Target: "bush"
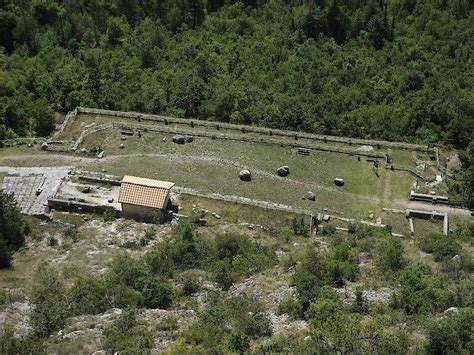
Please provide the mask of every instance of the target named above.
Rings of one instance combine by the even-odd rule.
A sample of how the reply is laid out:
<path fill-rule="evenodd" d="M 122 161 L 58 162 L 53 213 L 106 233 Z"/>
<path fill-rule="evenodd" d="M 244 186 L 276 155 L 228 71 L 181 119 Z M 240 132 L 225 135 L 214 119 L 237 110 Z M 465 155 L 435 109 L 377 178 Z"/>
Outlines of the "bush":
<path fill-rule="evenodd" d="M 356 297 L 352 305 L 352 310 L 357 313 L 363 314 L 367 314 L 369 310 L 369 304 L 367 299 L 363 294 L 363 293 L 360 289 L 356 289 Z"/>
<path fill-rule="evenodd" d="M 143 236 L 143 237 L 140 238 L 139 241 L 140 246 L 146 246 L 148 245 L 150 241 L 154 239 L 156 234 L 156 231 L 154 226 L 149 226 L 151 227 L 148 227 Z"/>
<path fill-rule="evenodd" d="M 295 235 L 301 235 L 303 236 L 308 234 L 309 230 L 309 226 L 305 223 L 304 218 L 305 217 L 294 217 L 291 221 L 291 226 L 292 230 Z"/>
<path fill-rule="evenodd" d="M 278 314 L 288 314 L 289 318 L 295 320 L 303 317 L 303 308 L 300 302 L 293 296 L 289 296 L 287 297 L 286 297 L 279 303 L 278 308 Z"/>
<path fill-rule="evenodd" d="M 117 219 L 117 214 L 114 210 L 110 209 L 107 209 L 103 214 L 103 220 L 104 222 L 108 222 L 113 221 Z"/>
<path fill-rule="evenodd" d="M 12 196 L 8 195 L 0 190 L 0 268 L 4 268 L 9 267 L 13 258 L 13 253 L 19 249 L 24 245 L 25 236 L 29 230 L 29 228 L 16 205 L 16 203 Z"/>
<path fill-rule="evenodd" d="M 229 260 L 222 260 L 215 262 L 212 268 L 213 278 L 221 287 L 225 290 L 229 289 L 232 284 L 237 281 L 238 277 L 237 272 L 233 268 Z"/>
<path fill-rule="evenodd" d="M 211 269 L 213 272 L 214 278 L 224 289 L 228 289 L 240 276 L 247 276 L 257 272 L 262 271 L 272 265 L 277 264 L 275 253 L 268 248 L 252 240 L 246 236 L 229 233 L 222 235 L 216 236 L 214 244 L 214 254 L 212 258 L 212 264 Z"/>
<path fill-rule="evenodd" d="M 151 278 L 151 274 L 147 265 L 140 260 L 136 260 L 127 254 L 120 254 L 111 262 L 109 271 L 107 275 L 108 281 L 110 283 L 121 284 L 130 287 L 135 290 L 139 291 L 143 290 L 146 281 Z"/>
<path fill-rule="evenodd" d="M 96 314 L 104 312 L 111 306 L 107 301 L 108 287 L 102 278 L 84 277 L 80 277 L 68 291 L 68 297 L 73 314 L 77 315 L 86 314 Z"/>
<path fill-rule="evenodd" d="M 431 322 L 428 327 L 428 342 L 426 350 L 428 354 L 449 354 L 474 353 L 474 335 L 473 331 L 474 327 L 474 313 L 471 308 L 467 310 L 463 310 L 458 313 Z"/>
<path fill-rule="evenodd" d="M 192 277 L 188 276 L 187 278 L 186 276 L 183 282 L 183 286 L 182 290 L 184 295 L 187 296 L 189 296 L 195 293 L 199 290 L 200 286 L 196 279 Z"/>
<path fill-rule="evenodd" d="M 441 261 L 446 259 L 451 258 L 460 252 L 461 247 L 452 236 L 446 236 L 439 234 L 430 234 L 432 235 L 426 236 L 419 241 L 419 246 L 421 250 L 427 253 L 432 253 L 435 261 Z"/>
<path fill-rule="evenodd" d="M 144 303 L 147 308 L 159 308 L 164 309 L 168 308 L 172 304 L 173 298 L 173 290 L 171 286 L 166 283 L 157 281 L 156 279 L 151 279 L 147 281 L 145 286 L 142 292 Z"/>
<path fill-rule="evenodd" d="M 138 354 L 147 352 L 154 347 L 154 340 L 152 335 L 143 324 L 141 324 L 137 321 L 138 311 L 132 308 L 126 308 L 117 320 L 110 326 L 103 330 L 102 347 L 107 351 L 113 353 L 117 352 Z"/>
<path fill-rule="evenodd" d="M 400 291 L 393 296 L 392 301 L 392 306 L 403 309 L 408 314 L 417 314 L 442 311 L 448 308 L 454 302 L 454 294 L 443 284 L 442 279 L 438 276 L 432 276 L 429 268 L 422 264 L 416 264 L 408 267 L 402 271 L 399 278 L 400 285 Z"/>
<path fill-rule="evenodd" d="M 29 334 L 19 337 L 14 335 L 14 328 L 3 324 L 0 330 L 0 354 L 10 355 L 11 354 L 33 354 L 37 355 L 46 354 L 45 346 L 42 339 L 40 339 L 33 334 Z"/>
<path fill-rule="evenodd" d="M 353 249 L 348 243 L 344 242 L 327 251 L 321 253 L 312 248 L 308 250 L 302 258 L 301 262 L 297 267 L 293 279 L 293 283 L 298 291 L 298 300 L 300 301 L 304 311 L 308 309 L 310 303 L 317 298 L 320 287 L 326 285 L 340 287 L 344 285 L 346 280 L 353 281 L 357 278 L 359 271 L 355 258 L 355 254 Z"/>
<path fill-rule="evenodd" d="M 152 250 L 147 253 L 144 258 L 146 264 L 152 273 L 164 277 L 172 277 L 174 272 L 174 261 L 172 248 L 169 243 L 163 242 L 155 245 Z"/>
<path fill-rule="evenodd" d="M 215 292 L 210 294 L 206 307 L 199 315 L 197 322 L 193 324 L 189 330 L 184 333 L 181 340 L 187 344 L 192 345 L 193 350 L 199 349 L 203 352 L 212 352 L 218 348 L 223 353 L 229 352 L 229 350 L 236 351 L 246 346 L 247 340 L 271 335 L 271 327 L 270 322 L 266 315 L 260 302 L 257 298 L 250 296 L 244 294 L 227 298 L 223 297 L 221 293 Z"/>
<path fill-rule="evenodd" d="M 35 283 L 32 288 L 30 299 L 33 309 L 30 318 L 30 323 L 36 335 L 42 337 L 47 337 L 52 333 L 64 327 L 66 320 L 69 315 L 68 310 L 64 284 L 58 277 L 56 271 L 46 264 L 41 264 L 36 271 L 34 279 Z"/>
<path fill-rule="evenodd" d="M 48 239 L 48 246 L 52 247 L 58 245 L 58 241 L 54 236 L 50 236 Z"/>
<path fill-rule="evenodd" d="M 242 333 L 232 333 L 229 340 L 229 349 L 234 352 L 241 354 L 245 353 L 249 350 L 250 346 L 250 342 L 248 336 Z"/>
<path fill-rule="evenodd" d="M 76 226 L 75 225 L 66 229 L 65 233 L 65 237 L 69 238 L 71 239 L 73 243 L 75 243 L 77 242 L 79 238 L 79 234 Z"/>
<path fill-rule="evenodd" d="M 157 330 L 160 331 L 173 331 L 178 329 L 179 327 L 179 323 L 177 318 L 173 316 L 169 315 L 166 315 L 159 323 L 157 326 Z"/>
<path fill-rule="evenodd" d="M 335 226 L 329 224 L 325 224 L 321 230 L 321 234 L 327 236 L 332 236 L 336 234 L 336 230 Z"/>
<path fill-rule="evenodd" d="M 399 238 L 390 236 L 387 240 L 381 240 L 379 250 L 379 255 L 377 260 L 377 264 L 382 270 L 387 271 L 396 271 L 401 269 L 405 266 L 406 262 L 403 257 L 404 249 L 403 251 L 403 246 Z"/>

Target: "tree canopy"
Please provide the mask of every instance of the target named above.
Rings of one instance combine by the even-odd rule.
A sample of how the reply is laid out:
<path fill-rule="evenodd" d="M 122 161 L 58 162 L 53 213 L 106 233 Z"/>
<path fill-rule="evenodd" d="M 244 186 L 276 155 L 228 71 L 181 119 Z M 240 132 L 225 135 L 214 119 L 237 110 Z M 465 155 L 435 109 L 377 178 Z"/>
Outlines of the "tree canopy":
<path fill-rule="evenodd" d="M 365 0 L 215 0 L 77 1 L 3 0 L 0 13 L 0 92 L 0 138 L 33 132 L 45 136 L 53 129 L 51 110 L 69 110 L 77 105 L 165 114 L 339 135 L 425 142 L 443 141 L 458 147 L 466 147 L 472 138 L 474 105 L 472 46 L 474 31 L 473 3 L 466 0 L 449 1 Z"/>

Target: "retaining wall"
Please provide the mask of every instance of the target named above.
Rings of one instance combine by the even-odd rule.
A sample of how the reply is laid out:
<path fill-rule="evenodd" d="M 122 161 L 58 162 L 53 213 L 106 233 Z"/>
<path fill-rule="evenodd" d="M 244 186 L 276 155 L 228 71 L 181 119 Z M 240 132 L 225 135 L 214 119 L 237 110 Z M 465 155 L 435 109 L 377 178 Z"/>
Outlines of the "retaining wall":
<path fill-rule="evenodd" d="M 48 199 L 48 207 L 51 209 L 66 211 L 71 211 L 85 213 L 83 212 L 91 213 L 102 214 L 109 211 L 116 213 L 117 211 L 112 206 L 98 205 L 84 202 L 80 202 L 72 200 L 67 200 L 55 198 L 50 198 L 52 199 Z"/>
<path fill-rule="evenodd" d="M 271 144 L 293 148 L 304 148 L 308 149 L 354 156 L 363 156 L 371 158 L 375 158 L 384 159 L 386 155 L 384 153 L 370 152 L 363 152 L 348 148 L 333 146 L 328 146 L 318 145 L 314 143 L 301 143 L 296 141 L 293 143 L 287 140 L 281 140 L 267 137 L 261 138 L 239 135 L 230 135 L 221 133 L 217 134 L 213 134 L 201 131 L 189 131 L 171 128 L 157 128 L 152 126 L 140 124 L 129 124 L 113 123 L 114 128 L 127 129 L 132 129 L 163 133 L 184 135 L 193 133 L 192 136 L 209 138 L 217 140 L 229 140 L 246 142 Z"/>
<path fill-rule="evenodd" d="M 134 119 L 139 120 L 161 122 L 166 124 L 170 123 L 204 127 L 208 128 L 234 130 L 244 132 L 250 132 L 273 136 L 280 136 L 292 138 L 302 138 L 312 140 L 335 143 L 340 143 L 352 145 L 369 145 L 389 148 L 406 149 L 425 152 L 434 152 L 433 148 L 427 146 L 415 144 L 396 142 L 391 142 L 379 140 L 370 140 L 314 134 L 299 132 L 265 128 L 253 126 L 236 125 L 227 123 L 189 119 L 182 119 L 165 116 L 139 113 L 135 112 L 126 112 L 88 108 L 82 107 L 77 107 L 75 111 L 81 114 L 87 114 L 111 116 Z"/>

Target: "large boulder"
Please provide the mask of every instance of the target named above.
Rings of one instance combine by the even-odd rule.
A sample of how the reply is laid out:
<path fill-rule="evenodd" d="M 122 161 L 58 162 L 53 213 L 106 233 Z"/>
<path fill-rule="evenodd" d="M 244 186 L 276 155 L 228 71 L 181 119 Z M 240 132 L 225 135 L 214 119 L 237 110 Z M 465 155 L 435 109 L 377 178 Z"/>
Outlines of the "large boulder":
<path fill-rule="evenodd" d="M 176 135 L 172 137 L 172 141 L 175 143 L 180 144 L 184 144 L 186 141 L 185 137 L 182 135 Z"/>
<path fill-rule="evenodd" d="M 239 176 L 240 180 L 245 181 L 251 181 L 251 174 L 249 170 L 245 169 L 240 171 Z"/>
<path fill-rule="evenodd" d="M 315 201 L 316 197 L 314 193 L 311 191 L 310 190 L 307 194 L 307 196 L 306 196 L 308 200 Z"/>
<path fill-rule="evenodd" d="M 340 178 L 335 178 L 334 181 L 335 185 L 339 186 L 343 186 L 345 183 L 344 179 Z"/>
<path fill-rule="evenodd" d="M 284 177 L 288 175 L 289 173 L 289 167 L 287 166 L 282 166 L 277 169 L 277 173 L 280 177 Z"/>
<path fill-rule="evenodd" d="M 191 135 L 186 135 L 184 136 L 185 140 L 186 143 L 190 143 L 193 142 L 193 136 Z"/>

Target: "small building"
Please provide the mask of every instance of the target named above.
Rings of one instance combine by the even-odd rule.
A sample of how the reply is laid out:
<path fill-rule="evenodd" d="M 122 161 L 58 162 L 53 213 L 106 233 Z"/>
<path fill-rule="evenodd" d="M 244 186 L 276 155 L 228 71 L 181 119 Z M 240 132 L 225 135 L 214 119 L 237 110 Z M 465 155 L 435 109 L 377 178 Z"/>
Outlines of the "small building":
<path fill-rule="evenodd" d="M 163 220 L 168 210 L 171 206 L 170 195 L 170 190 L 174 185 L 174 183 L 138 177 L 132 176 L 125 176 L 121 181 L 120 191 L 118 201 L 121 205 L 122 209 L 122 214 L 126 217 L 144 221 L 152 221 L 156 219 Z"/>

